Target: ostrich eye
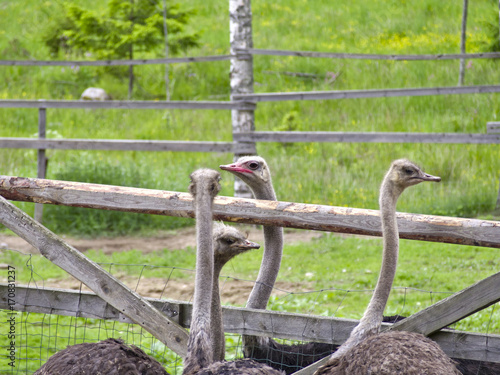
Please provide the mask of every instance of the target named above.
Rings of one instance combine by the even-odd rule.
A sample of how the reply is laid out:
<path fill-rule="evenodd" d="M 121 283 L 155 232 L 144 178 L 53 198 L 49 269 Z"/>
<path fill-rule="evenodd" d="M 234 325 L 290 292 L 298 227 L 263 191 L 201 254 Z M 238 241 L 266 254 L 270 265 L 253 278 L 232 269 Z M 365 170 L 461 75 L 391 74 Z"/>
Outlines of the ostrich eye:
<path fill-rule="evenodd" d="M 259 163 L 258 163 L 254 161 L 252 163 L 251 161 L 248 165 L 249 168 L 253 170 L 255 170 L 259 167 Z"/>
<path fill-rule="evenodd" d="M 407 168 L 403 171 L 408 175 L 414 174 L 412 173 L 415 172 L 411 169 Z"/>
<path fill-rule="evenodd" d="M 224 241 L 228 244 L 230 245 L 235 243 L 237 241 L 233 238 L 225 238 Z"/>

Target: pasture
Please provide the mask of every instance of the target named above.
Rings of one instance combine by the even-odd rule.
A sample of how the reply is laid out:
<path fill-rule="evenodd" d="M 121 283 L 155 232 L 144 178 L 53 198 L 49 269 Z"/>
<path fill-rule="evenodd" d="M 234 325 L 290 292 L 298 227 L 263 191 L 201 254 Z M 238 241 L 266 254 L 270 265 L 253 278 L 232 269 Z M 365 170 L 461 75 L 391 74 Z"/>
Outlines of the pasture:
<path fill-rule="evenodd" d="M 270 164 L 278 200 L 370 209 L 378 209 L 378 191 L 382 177 L 393 159 L 404 157 L 419 163 L 427 172 L 443 177 L 441 183 L 418 186 L 400 198 L 398 211 L 415 213 L 500 220 L 493 212 L 499 189 L 500 147 L 492 145 L 334 143 L 258 143 L 257 150 Z M 376 2 L 323 1 L 252 1 L 254 47 L 309 51 L 394 54 L 459 53 L 462 2 L 412 1 L 401 3 Z M 341 131 L 485 133 L 487 121 L 498 121 L 500 113 L 498 93 L 464 95 L 259 103 L 254 117 L 257 131 Z M 276 290 L 268 307 L 272 310 L 359 319 L 375 285 L 380 265 L 381 239 L 322 234 L 309 241 L 288 241 L 286 232 L 284 256 Z M 278 92 L 455 86 L 458 80 L 459 61 L 395 61 L 339 60 L 254 55 L 255 92 Z M 199 110 L 83 110 L 54 109 L 47 112 L 47 138 L 77 138 L 158 140 L 231 141 L 231 111 Z M 169 152 L 68 151 L 48 150 L 47 178 L 186 192 L 190 173 L 198 167 L 214 168 L 232 161 L 232 154 Z M 402 240 L 397 278 L 385 314 L 409 315 L 497 271 L 497 249 Z M 87 86 L 105 87 L 114 99 L 127 99 L 127 79 L 110 76 L 102 67 L 37 67 L 1 66 L 0 99 L 77 99 Z M 44 224 L 55 233 L 80 238 L 135 236 L 147 240 L 148 236 L 180 235 L 194 223 L 191 219 L 124 213 L 47 205 L 44 210 Z M 97 246 L 85 252 L 90 259 L 108 266 L 133 284 L 166 278 L 188 285 L 192 284 L 195 253 L 194 247 L 171 247 L 167 242 L 161 250 L 145 253 L 142 248 L 105 253 Z M 27 23 L 4 21 L 0 33 L 1 59 L 52 59 L 40 38 L 49 19 L 58 12 L 58 2 L 25 0 L 3 4 L 0 8 L 0 19 L 31 20 Z M 229 100 L 229 61 L 172 65 L 170 69 L 171 100 Z M 189 56 L 224 54 L 229 52 L 228 1 L 183 1 L 197 12 L 190 27 L 202 31 L 200 46 L 185 54 Z M 13 251 L 1 251 L 0 262 L 17 266 L 19 283 L 40 282 L 55 285 L 69 279 L 65 273 L 39 255 L 26 256 Z M 469 53 L 484 52 L 491 41 L 487 24 L 498 23 L 497 3 L 485 0 L 469 4 L 467 47 Z M 37 137 L 37 115 L 36 109 L 0 109 L 0 137 Z M 133 100 L 165 100 L 164 67 L 160 65 L 136 66 L 137 83 Z M 0 174 L 36 177 L 36 150 L 0 149 Z M 465 85 L 496 85 L 500 80 L 499 60 L 468 60 L 465 78 Z M 500 316 L 495 305 L 453 325 L 457 330 L 500 334 Z M 223 271 L 229 287 L 232 280 L 255 280 L 262 253 L 248 253 L 229 264 Z M 223 172 L 221 196 L 233 196 L 233 176 Z M 69 331 L 60 335 L 70 337 L 75 324 L 72 318 L 57 318 Z M 28 317 L 33 331 L 47 316 L 32 314 Z M 16 202 L 17 206 L 32 214 L 34 204 Z M 72 0 L 77 4 L 99 7 L 102 2 Z M 112 324 L 111 335 L 129 329 Z M 245 298 L 225 302 L 243 307 Z M 232 344 L 238 351 L 238 337 L 228 337 Z M 145 53 L 138 58 L 158 57 Z M 2 235 L 8 236 L 12 233 L 3 228 Z M 143 269 L 129 265 L 151 265 Z M 143 346 L 157 346 L 153 340 Z"/>

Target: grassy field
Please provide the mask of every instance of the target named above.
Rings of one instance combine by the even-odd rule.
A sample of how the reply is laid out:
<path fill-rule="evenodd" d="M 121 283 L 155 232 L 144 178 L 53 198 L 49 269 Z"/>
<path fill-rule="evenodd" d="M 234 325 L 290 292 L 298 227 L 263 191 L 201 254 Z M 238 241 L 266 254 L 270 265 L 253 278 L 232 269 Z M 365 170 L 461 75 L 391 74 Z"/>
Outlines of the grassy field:
<path fill-rule="evenodd" d="M 406 157 L 422 165 L 427 172 L 443 177 L 441 183 L 418 186 L 402 195 L 397 210 L 426 214 L 497 219 L 493 214 L 500 176 L 500 148 L 496 145 L 345 144 L 300 143 L 288 144 L 260 143 L 256 150 L 269 162 L 279 200 L 376 209 L 379 184 L 392 159 Z M 375 1 L 368 2 L 279 0 L 272 2 L 257 0 L 252 1 L 254 47 L 261 48 L 335 52 L 404 54 L 459 53 L 462 2 L 413 1 L 399 2 Z M 485 133 L 486 122 L 500 119 L 498 93 L 453 96 L 260 103 L 256 112 L 256 130 L 291 130 Z M 359 319 L 376 281 L 380 259 L 381 240 L 327 235 L 312 243 L 286 246 L 279 281 L 302 283 L 310 293 L 290 293 L 272 300 L 271 309 Z M 459 61 L 422 62 L 337 60 L 290 57 L 254 56 L 255 92 L 277 92 L 454 86 L 458 82 Z M 230 112 L 226 111 L 58 110 L 47 110 L 48 138 L 85 138 L 231 141 Z M 47 178 L 179 191 L 187 191 L 189 173 L 199 167 L 215 167 L 232 161 L 232 154 L 78 151 L 50 151 Z M 497 271 L 497 251 L 492 249 L 403 241 L 395 288 L 385 313 L 410 314 Z M 116 99 L 127 99 L 127 78 L 117 79 L 98 67 L 1 67 L 0 76 L 4 84 L 0 89 L 0 99 L 77 99 L 87 86 L 103 87 Z M 192 220 L 49 206 L 44 209 L 44 224 L 56 233 L 84 236 L 148 235 L 193 224 Z M 0 4 L 0 52 L 3 59 L 52 59 L 42 40 L 48 21 L 60 11 L 60 1 L 25 0 Z M 229 62 L 172 65 L 170 75 L 172 100 L 229 100 Z M 203 32 L 199 47 L 186 54 L 194 56 L 225 54 L 229 52 L 228 1 L 187 0 L 182 3 L 198 11 L 190 27 Z M 194 268 L 194 251 L 166 250 L 144 256 L 138 251 L 107 256 L 93 250 L 87 254 L 97 262 Z M 498 24 L 498 7 L 495 1 L 483 0 L 469 4 L 467 52 L 484 52 L 492 42 L 487 24 Z M 0 137 L 37 137 L 37 110 L 1 108 L 0 113 Z M 137 80 L 134 100 L 164 100 L 163 66 L 141 66 L 136 68 Z M 36 150 L 4 149 L 0 151 L 1 174 L 36 177 Z M 465 85 L 497 84 L 500 80 L 498 61 L 472 60 L 467 62 Z M 500 333 L 499 318 L 494 306 L 459 323 L 456 328 L 477 332 Z M 255 252 L 225 268 L 228 275 L 245 279 L 255 279 L 261 255 Z M 65 273 L 38 257 L 31 258 L 40 281 L 63 278 Z M 25 257 L 6 251 L 0 254 L 0 262 L 25 268 Z M 233 195 L 233 178 L 223 172 L 223 195 Z M 98 10 L 102 3 L 96 0 L 72 1 Z M 163 277 L 167 267 L 147 270 L 151 277 Z M 316 74 L 316 78 L 291 77 L 286 72 Z M 29 315 L 34 332 L 43 316 Z M 34 276 L 26 270 L 18 274 L 21 283 Z M 17 203 L 19 207 L 32 214 L 33 204 Z M 133 268 L 117 267 L 121 273 L 135 275 Z M 75 325 L 69 318 L 61 318 L 61 325 Z M 136 58 L 162 57 L 150 52 Z M 115 332 L 127 331 L 119 326 Z"/>

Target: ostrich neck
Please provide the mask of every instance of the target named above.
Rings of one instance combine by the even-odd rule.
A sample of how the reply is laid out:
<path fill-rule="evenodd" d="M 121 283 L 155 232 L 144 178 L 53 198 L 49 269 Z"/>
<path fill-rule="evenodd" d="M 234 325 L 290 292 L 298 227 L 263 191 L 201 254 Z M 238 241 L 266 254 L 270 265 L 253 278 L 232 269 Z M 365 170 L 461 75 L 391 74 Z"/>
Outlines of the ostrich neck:
<path fill-rule="evenodd" d="M 183 374 L 189 374 L 196 373 L 198 370 L 207 366 L 213 362 L 213 357 L 210 339 L 210 332 L 211 306 L 213 278 L 213 262 L 212 219 L 212 199 L 207 189 L 204 189 L 197 186 L 195 201 L 197 244 L 195 287 L 191 325 L 186 357 L 184 363 L 184 370 Z"/>
<path fill-rule="evenodd" d="M 280 227 L 268 226 L 264 226 L 263 230 L 264 234 L 264 250 L 261 264 L 256 282 L 251 292 L 246 306 L 249 308 L 262 309 L 266 309 L 269 299 L 280 269 L 283 247 L 283 229 Z M 256 199 L 275 201 L 277 200 L 271 181 L 256 187 L 251 187 Z"/>
<path fill-rule="evenodd" d="M 348 339 L 331 357 L 331 359 L 340 357 L 344 354 L 351 348 L 366 338 L 374 334 L 378 333 L 383 319 L 383 313 L 389 297 L 396 271 L 399 246 L 399 235 L 396 217 L 396 203 L 402 191 L 396 188 L 387 177 L 381 186 L 380 197 L 380 206 L 383 240 L 383 249 L 382 264 L 378 281 L 371 299 L 367 308 L 360 322 L 353 330 Z"/>
<path fill-rule="evenodd" d="M 216 261 L 214 264 L 213 282 L 211 310 L 211 338 L 213 350 L 214 361 L 220 361 L 224 360 L 225 354 L 225 340 L 220 297 L 219 282 L 220 273 L 224 264 Z"/>
<path fill-rule="evenodd" d="M 396 205 L 400 192 L 396 190 L 390 182 L 385 181 L 381 188 L 380 206 L 383 240 L 383 250 L 382 263 L 378 281 L 373 295 L 365 313 L 360 322 L 360 327 L 362 324 L 369 335 L 374 330 L 378 331 L 380 327 L 383 317 L 383 313 L 388 300 L 396 272 L 399 249 L 399 234 L 396 217 Z"/>

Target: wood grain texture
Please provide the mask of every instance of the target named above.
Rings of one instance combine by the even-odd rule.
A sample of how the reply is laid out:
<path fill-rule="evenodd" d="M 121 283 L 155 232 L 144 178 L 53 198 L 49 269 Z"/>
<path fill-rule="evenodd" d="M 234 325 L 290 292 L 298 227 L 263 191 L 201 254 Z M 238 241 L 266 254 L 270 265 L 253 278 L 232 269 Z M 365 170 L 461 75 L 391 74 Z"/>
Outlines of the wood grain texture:
<path fill-rule="evenodd" d="M 417 61 L 420 60 L 440 60 L 469 59 L 493 59 L 500 58 L 500 53 L 498 52 L 485 53 L 451 54 L 418 54 L 406 55 L 384 54 L 368 54 L 346 53 L 333 53 L 325 52 L 303 51 L 280 50 L 247 48 L 248 49 L 241 48 L 236 50 L 238 53 L 245 54 L 259 55 L 282 56 L 309 57 L 318 58 L 341 59 L 352 59 L 375 60 Z"/>
<path fill-rule="evenodd" d="M 191 195 L 187 193 L 73 182 L 6 176 L 0 176 L 0 195 L 11 200 L 131 212 L 193 218 L 192 201 Z M 267 201 L 219 196 L 214 199 L 214 219 L 251 224 L 271 225 L 294 228 L 375 236 L 381 236 L 381 228 L 379 210 L 373 210 L 277 201 Z M 500 248 L 500 222 L 493 221 L 404 213 L 397 213 L 400 238 L 406 239 Z M 186 183 L 190 180 L 186 174 Z"/>
<path fill-rule="evenodd" d="M 484 86 L 443 87 L 419 88 L 374 89 L 366 90 L 313 91 L 308 92 L 270 93 L 248 94 L 241 94 L 233 95 L 233 100 L 238 100 L 254 102 L 285 101 L 298 100 L 324 100 L 347 99 L 366 98 L 389 97 L 425 96 L 438 95 L 474 94 L 485 93 L 493 93 L 500 92 L 500 85 L 486 85 Z"/>
<path fill-rule="evenodd" d="M 176 109 L 223 110 L 244 109 L 251 110 L 255 109 L 255 104 L 243 101 L 236 101 L 232 102 L 228 101 L 120 101 L 116 100 L 102 101 L 76 100 L 26 100 L 0 99 L 0 108 L 58 108 L 81 109 Z"/>
<path fill-rule="evenodd" d="M 130 289 L 95 263 L 76 250 L 4 198 L 0 196 L 0 222 L 40 251 L 43 256 L 82 282 L 108 303 L 152 334 L 179 355 L 185 355 L 186 351 L 188 335 L 186 331 L 176 323 L 168 319 L 138 294 Z"/>
<path fill-rule="evenodd" d="M 128 140 L 79 139 L 46 139 L 24 138 L 0 138 L 0 148 L 54 149 L 73 150 L 100 150 L 139 151 L 175 151 L 198 152 L 213 152 L 234 153 L 236 150 L 246 152 L 250 152 L 255 151 L 255 147 L 246 143 L 220 142 L 182 141 Z"/>
<path fill-rule="evenodd" d="M 186 57 L 176 58 L 141 59 L 125 60 L 102 60 L 98 61 L 76 60 L 67 60 L 63 61 L 51 60 L 0 60 L 0 66 L 128 66 L 145 65 L 168 64 L 198 62 L 219 61 L 229 60 L 234 57 L 230 55 L 214 55 L 212 56 Z"/>
<path fill-rule="evenodd" d="M 231 307 L 223 306 L 224 330 L 229 333 L 258 335 L 276 338 L 341 344 L 349 335 L 351 330 L 359 321 L 353 320 L 328 317 Z M 16 311 L 47 313 L 59 315 L 89 317 L 90 318 L 114 320 L 127 323 L 134 323 L 130 319 L 115 309 L 94 293 L 54 288 L 35 289 L 17 285 L 16 292 Z M 455 358 L 473 359 L 500 362 L 500 335 L 484 335 L 457 331 L 443 330 L 431 336 L 443 349 L 449 355 Z M 192 305 L 188 302 L 147 298 L 145 299 L 171 319 L 177 322 L 184 327 L 190 327 Z M 7 284 L 0 284 L 0 309 L 9 309 L 6 298 Z M 383 326 L 389 328 L 390 324 L 384 323 Z"/>
<path fill-rule="evenodd" d="M 420 333 L 424 335 L 429 335 L 474 313 L 500 301 L 500 273 L 495 274 L 476 283 L 463 290 L 452 295 L 440 301 L 402 321 L 396 323 L 389 329 L 394 330 L 411 331 Z"/>
<path fill-rule="evenodd" d="M 290 131 L 271 132 L 271 131 L 248 132 L 234 133 L 233 140 L 241 142 L 277 142 L 281 143 L 298 142 L 332 142 L 355 143 L 429 143 L 452 144 L 500 144 L 500 130 L 495 135 L 493 131 L 488 131 L 488 134 L 435 133 L 371 132 L 312 132 Z"/>

